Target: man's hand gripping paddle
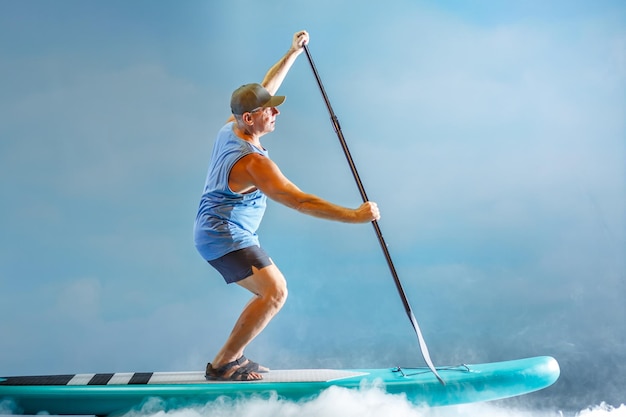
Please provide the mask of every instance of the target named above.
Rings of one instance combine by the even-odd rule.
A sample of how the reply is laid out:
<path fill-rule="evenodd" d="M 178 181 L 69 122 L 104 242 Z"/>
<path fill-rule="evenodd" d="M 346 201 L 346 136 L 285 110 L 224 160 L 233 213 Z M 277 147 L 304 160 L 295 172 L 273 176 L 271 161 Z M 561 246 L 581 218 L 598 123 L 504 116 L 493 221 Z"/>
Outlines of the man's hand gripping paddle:
<path fill-rule="evenodd" d="M 388 249 L 377 221 L 375 219 L 372 223 L 385 257 L 406 312 L 409 318 L 417 336 L 422 355 L 428 367 L 442 384 L 445 385 L 444 380 L 440 377 L 431 360 L 428 349 L 416 319 L 413 313 L 408 300 L 393 263 Z M 331 117 L 331 122 L 338 137 L 362 198 L 364 202 L 369 201 L 353 160 L 340 127 L 338 119 L 334 113 L 306 43 L 303 47 Z"/>

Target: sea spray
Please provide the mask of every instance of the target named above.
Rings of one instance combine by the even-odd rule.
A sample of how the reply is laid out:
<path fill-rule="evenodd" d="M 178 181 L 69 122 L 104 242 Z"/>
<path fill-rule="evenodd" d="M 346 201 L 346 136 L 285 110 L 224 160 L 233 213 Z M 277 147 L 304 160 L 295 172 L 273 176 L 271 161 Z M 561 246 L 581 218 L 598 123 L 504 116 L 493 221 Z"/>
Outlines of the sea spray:
<path fill-rule="evenodd" d="M 626 417 L 626 405 L 623 404 L 618 407 L 614 407 L 605 403 L 600 403 L 602 404 L 592 407 L 590 407 L 584 410 L 577 414 L 577 417 Z"/>
<path fill-rule="evenodd" d="M 604 404 L 571 414 L 566 414 L 558 410 L 546 410 L 511 408 L 507 407 L 501 402 L 468 404 L 464 405 L 432 408 L 416 405 L 410 402 L 402 395 L 394 395 L 386 393 L 376 387 L 364 387 L 358 390 L 351 390 L 339 387 L 330 387 L 314 399 L 296 402 L 282 399 L 275 395 L 236 399 L 225 397 L 201 405 L 189 406 L 167 404 L 159 399 L 151 399 L 137 409 L 125 414 L 123 417 L 336 417 L 490 417 L 626 417 L 626 406 L 614 407 Z"/>

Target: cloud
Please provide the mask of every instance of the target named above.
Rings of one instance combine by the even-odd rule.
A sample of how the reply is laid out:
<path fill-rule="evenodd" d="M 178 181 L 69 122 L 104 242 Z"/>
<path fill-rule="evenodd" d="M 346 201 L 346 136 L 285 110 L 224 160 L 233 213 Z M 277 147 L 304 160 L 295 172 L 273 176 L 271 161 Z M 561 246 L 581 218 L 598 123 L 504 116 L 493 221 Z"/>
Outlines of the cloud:
<path fill-rule="evenodd" d="M 157 66 L 138 66 L 114 72 L 83 72 L 65 84 L 18 98 L 8 107 L 7 122 L 3 127 L 4 134 L 11 139 L 4 144 L 5 151 L 3 161 L 6 170 L 17 170 L 17 164 L 40 168 L 29 170 L 33 176 L 45 169 L 49 176 L 38 178 L 38 182 L 63 190 L 66 194 L 97 197 L 121 189 L 131 193 L 138 182 L 145 182 L 155 172 L 154 167 L 158 165 L 161 175 L 174 174 L 188 162 L 190 143 L 197 140 L 197 132 L 203 129 L 204 121 L 203 113 L 207 108 L 204 97 L 205 91 L 185 81 L 173 78 Z M 34 117 L 37 124 L 31 124 Z"/>
<path fill-rule="evenodd" d="M 98 320 L 101 313 L 100 297 L 101 287 L 99 280 L 92 278 L 83 278 L 71 282 L 61 290 L 57 297 L 55 306 L 50 315 L 64 321 L 88 324 L 94 320 Z"/>

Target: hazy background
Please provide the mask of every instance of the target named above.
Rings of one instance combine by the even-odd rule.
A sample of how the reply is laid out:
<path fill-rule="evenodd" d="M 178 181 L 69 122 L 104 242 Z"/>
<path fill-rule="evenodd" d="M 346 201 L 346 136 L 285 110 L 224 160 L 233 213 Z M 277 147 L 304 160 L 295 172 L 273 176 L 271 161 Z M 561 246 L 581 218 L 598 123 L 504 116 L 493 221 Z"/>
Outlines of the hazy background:
<path fill-rule="evenodd" d="M 554 355 L 562 367 L 562 378 L 548 390 L 507 402 L 512 405 L 576 410 L 605 401 L 616 406 L 626 401 L 626 5 L 620 0 L 473 2 L 398 1 L 376 4 L 342 1 L 160 1 L 0 0 L 0 373 L 10 375 L 86 372 L 200 370 L 216 354 L 249 295 L 237 286 L 228 286 L 194 251 L 192 227 L 215 134 L 229 115 L 230 93 L 241 84 L 258 81 L 289 47 L 293 33 L 304 28 L 312 35 L 309 46 L 370 198 L 379 204 L 383 216 L 380 225 L 436 364 L 478 363 L 542 355 Z M 371 226 L 327 222 L 303 216 L 271 202 L 260 232 L 261 242 L 287 277 L 291 295 L 282 312 L 246 352 L 251 358 L 274 368 L 423 366 L 413 334 Z M 274 132 L 262 141 L 285 174 L 304 190 L 351 207 L 361 201 L 305 55 L 300 56 L 279 92 L 287 96 Z"/>

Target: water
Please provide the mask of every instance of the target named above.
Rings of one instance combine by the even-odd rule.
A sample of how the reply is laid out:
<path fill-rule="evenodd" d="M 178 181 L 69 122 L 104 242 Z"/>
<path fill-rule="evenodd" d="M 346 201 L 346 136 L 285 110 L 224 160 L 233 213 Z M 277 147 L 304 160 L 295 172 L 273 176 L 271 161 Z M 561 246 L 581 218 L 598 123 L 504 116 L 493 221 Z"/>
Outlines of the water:
<path fill-rule="evenodd" d="M 224 398 L 201 405 L 172 407 L 158 398 L 151 399 L 135 409 L 126 413 L 121 417 L 332 417 L 336 416 L 345 417 L 463 417 L 467 416 L 498 417 L 626 417 L 626 404 L 616 407 L 603 403 L 577 411 L 565 411 L 557 409 L 547 410 L 534 409 L 521 406 L 512 407 L 504 405 L 500 402 L 470 404 L 457 406 L 430 408 L 412 404 L 402 396 L 388 394 L 376 388 L 354 390 L 332 387 L 313 400 L 297 402 L 283 400 L 276 397 L 239 399 Z M 19 411 L 10 401 L 0 401 L 0 417 L 11 415 Z"/>
<path fill-rule="evenodd" d="M 147 402 L 141 409 L 127 413 L 124 417 L 279 417 L 388 417 L 454 417 L 469 416 L 492 417 L 582 417 L 626 417 L 626 404 L 615 407 L 602 403 L 596 406 L 574 412 L 565 412 L 561 410 L 545 410 L 510 408 L 494 403 L 482 403 L 445 407 L 431 408 L 414 405 L 401 396 L 387 394 L 377 389 L 369 389 L 356 391 L 332 386 L 315 399 L 304 402 L 285 401 L 277 398 L 256 398 L 241 400 L 224 399 L 196 407 L 167 409 L 166 405 L 156 399 Z"/>

